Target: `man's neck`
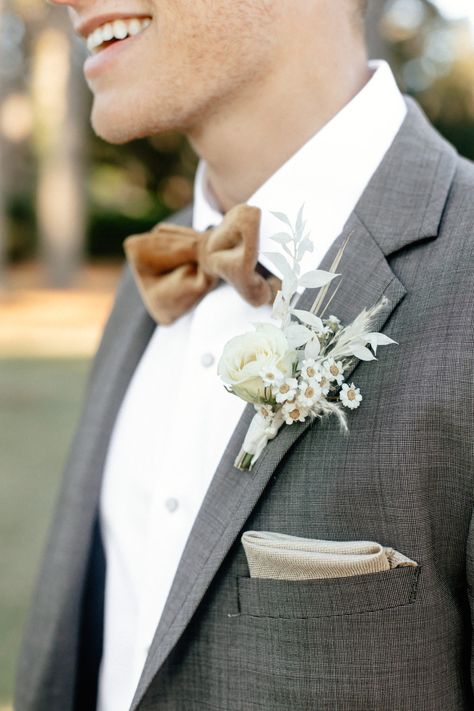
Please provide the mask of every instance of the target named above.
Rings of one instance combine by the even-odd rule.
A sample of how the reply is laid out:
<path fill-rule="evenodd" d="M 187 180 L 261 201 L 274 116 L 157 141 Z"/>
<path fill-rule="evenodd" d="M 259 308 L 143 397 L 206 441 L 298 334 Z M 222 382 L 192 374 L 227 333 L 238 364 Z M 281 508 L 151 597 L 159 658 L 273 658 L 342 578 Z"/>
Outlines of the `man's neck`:
<path fill-rule="evenodd" d="M 325 67 L 316 62 L 301 63 L 296 67 L 288 63 L 283 71 L 267 79 L 264 86 L 250 86 L 215 110 L 213 114 L 188 133 L 189 140 L 200 157 L 206 161 L 209 186 L 223 212 L 235 205 L 244 202 L 282 165 L 303 145 L 339 112 L 363 87 L 370 77 L 365 53 L 361 47 L 358 55 L 338 65 L 337 60 Z"/>

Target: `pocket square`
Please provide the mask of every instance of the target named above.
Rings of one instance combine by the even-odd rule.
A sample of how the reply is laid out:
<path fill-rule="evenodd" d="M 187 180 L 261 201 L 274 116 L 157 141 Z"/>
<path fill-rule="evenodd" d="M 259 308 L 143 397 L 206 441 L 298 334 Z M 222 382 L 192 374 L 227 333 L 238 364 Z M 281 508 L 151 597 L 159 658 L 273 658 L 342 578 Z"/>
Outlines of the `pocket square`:
<path fill-rule="evenodd" d="M 306 580 L 354 576 L 385 571 L 403 566 L 417 567 L 417 563 L 394 549 L 375 542 L 363 541 L 333 541 L 310 539 L 270 532 L 246 531 L 241 539 L 246 554 L 251 577 L 287 580 Z"/>

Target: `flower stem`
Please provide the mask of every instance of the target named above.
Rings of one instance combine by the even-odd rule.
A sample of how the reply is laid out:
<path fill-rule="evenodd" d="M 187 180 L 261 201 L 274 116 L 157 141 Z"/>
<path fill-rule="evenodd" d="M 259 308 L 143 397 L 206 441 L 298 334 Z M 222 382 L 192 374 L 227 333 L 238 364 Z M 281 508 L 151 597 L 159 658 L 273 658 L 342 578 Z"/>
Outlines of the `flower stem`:
<path fill-rule="evenodd" d="M 234 466 L 238 469 L 242 471 L 250 471 L 252 464 L 253 455 L 241 450 L 234 463 Z"/>

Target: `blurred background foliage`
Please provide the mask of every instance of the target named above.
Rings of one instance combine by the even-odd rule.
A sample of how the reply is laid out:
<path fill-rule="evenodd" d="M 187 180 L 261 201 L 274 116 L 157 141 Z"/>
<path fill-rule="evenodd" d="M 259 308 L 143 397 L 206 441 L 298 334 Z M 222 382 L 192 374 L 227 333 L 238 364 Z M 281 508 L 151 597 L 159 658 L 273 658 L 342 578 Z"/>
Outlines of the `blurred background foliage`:
<path fill-rule="evenodd" d="M 421 104 L 433 123 L 457 148 L 462 155 L 474 160 L 474 4 L 469 0 L 465 3 L 454 0 L 433 1 L 425 0 L 373 0 L 369 14 L 368 35 L 371 56 L 384 56 L 391 64 L 402 90 L 416 98 Z M 449 19 L 456 16 L 455 7 L 459 7 L 460 19 Z M 470 13 L 469 17 L 462 16 L 462 8 Z"/>
<path fill-rule="evenodd" d="M 171 133 L 133 142 L 125 146 L 111 146 L 96 138 L 88 124 L 90 98 L 82 77 L 82 65 L 85 54 L 83 42 L 71 34 L 67 13 L 36 0 L 0 0 L 0 280 L 5 281 L 6 265 L 39 258 L 48 284 L 55 286 L 71 285 L 83 260 L 117 259 L 122 257 L 122 241 L 127 235 L 149 229 L 153 224 L 190 201 L 196 159 L 183 137 Z M 474 62 L 473 25 L 466 19 L 451 20 L 434 0 L 372 0 L 368 18 L 368 37 L 371 55 L 388 59 L 396 73 L 401 88 L 418 99 L 435 125 L 455 144 L 461 153 L 474 159 Z"/>

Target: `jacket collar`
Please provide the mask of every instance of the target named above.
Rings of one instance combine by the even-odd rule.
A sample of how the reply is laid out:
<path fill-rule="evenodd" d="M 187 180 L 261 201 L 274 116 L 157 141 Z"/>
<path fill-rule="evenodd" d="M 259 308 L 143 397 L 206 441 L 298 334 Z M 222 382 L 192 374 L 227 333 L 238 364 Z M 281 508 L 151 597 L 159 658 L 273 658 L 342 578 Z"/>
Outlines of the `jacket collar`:
<path fill-rule="evenodd" d="M 445 205 L 456 168 L 457 154 L 454 148 L 433 129 L 414 100 L 406 98 L 408 113 L 400 131 L 355 209 L 355 214 L 373 237 L 386 257 L 416 241 L 437 236 Z"/>

